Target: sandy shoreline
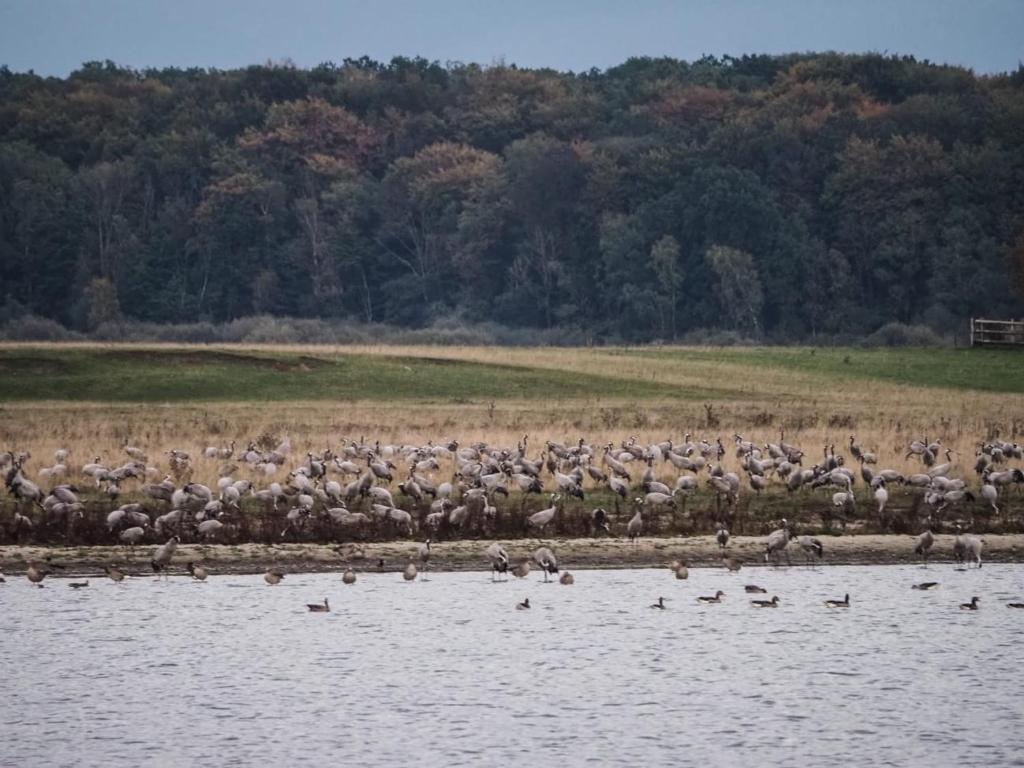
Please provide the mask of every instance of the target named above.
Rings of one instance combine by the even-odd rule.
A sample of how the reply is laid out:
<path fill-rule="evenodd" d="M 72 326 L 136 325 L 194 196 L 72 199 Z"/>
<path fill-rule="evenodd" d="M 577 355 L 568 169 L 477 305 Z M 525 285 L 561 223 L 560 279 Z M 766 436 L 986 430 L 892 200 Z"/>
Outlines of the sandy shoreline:
<path fill-rule="evenodd" d="M 212 573 L 258 573 L 273 565 L 292 573 L 338 571 L 350 566 L 357 571 L 398 571 L 414 558 L 419 542 L 401 541 L 352 545 L 280 544 L 210 545 L 184 544 L 179 547 L 170 572 L 185 573 L 185 563 L 191 560 L 206 565 Z M 503 542 L 514 563 L 529 556 L 534 549 L 542 544 L 553 548 L 563 569 L 639 568 L 662 567 L 676 558 L 693 567 L 723 567 L 721 551 L 712 536 L 696 537 L 644 538 L 634 545 L 624 539 L 528 539 Z M 60 575 L 76 576 L 101 575 L 103 565 L 116 563 L 136 575 L 150 574 L 149 560 L 156 546 L 141 546 L 132 554 L 124 547 L 30 547 L 0 546 L 0 571 L 10 576 L 23 573 L 29 561 L 48 558 L 67 567 Z M 900 535 L 854 535 L 821 538 L 825 552 L 822 565 L 904 564 L 920 561 L 913 553 L 913 537 Z M 432 544 L 431 571 L 489 570 L 483 552 L 490 541 L 462 540 Z M 1024 534 L 983 536 L 985 562 L 1024 562 Z M 726 552 L 747 567 L 763 566 L 764 537 L 734 537 Z M 932 563 L 951 562 L 953 535 L 938 535 L 932 553 Z M 794 542 L 788 550 L 793 566 L 805 563 L 803 552 Z M 377 564 L 383 558 L 383 570 Z"/>

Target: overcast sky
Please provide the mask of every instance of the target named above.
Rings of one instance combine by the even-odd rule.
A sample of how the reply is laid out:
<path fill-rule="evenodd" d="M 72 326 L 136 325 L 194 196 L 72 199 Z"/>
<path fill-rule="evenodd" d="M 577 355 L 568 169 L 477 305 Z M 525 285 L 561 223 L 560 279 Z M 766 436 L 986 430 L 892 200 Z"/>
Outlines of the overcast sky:
<path fill-rule="evenodd" d="M 875 51 L 905 54 L 969 67 L 982 74 L 1015 69 L 1024 57 L 1024 0 L 539 0 L 70 0 L 0 0 L 0 62 L 15 70 L 64 76 L 85 61 L 109 59 L 132 67 L 195 66 L 229 68 L 288 58 L 303 67 L 365 55 L 385 61 L 398 54 L 438 60 L 489 63 L 500 59 L 523 66 L 578 70 L 610 67 L 636 55 L 665 55 L 691 60 L 704 55 L 834 50 L 849 52 Z"/>

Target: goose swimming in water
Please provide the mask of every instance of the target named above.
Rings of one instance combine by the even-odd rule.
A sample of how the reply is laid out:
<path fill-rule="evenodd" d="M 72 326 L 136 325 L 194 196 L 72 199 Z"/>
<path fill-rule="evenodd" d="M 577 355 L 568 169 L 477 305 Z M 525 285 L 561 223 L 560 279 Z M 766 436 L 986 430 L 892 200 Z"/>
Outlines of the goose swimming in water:
<path fill-rule="evenodd" d="M 930 590 L 940 585 L 938 582 L 923 582 L 916 584 L 912 585 L 912 589 L 917 590 Z"/>
<path fill-rule="evenodd" d="M 351 568 L 347 568 L 343 575 L 342 579 L 344 584 L 350 585 L 356 583 L 356 574 Z"/>
<path fill-rule="evenodd" d="M 574 584 L 574 577 L 572 573 L 566 571 L 561 574 L 559 581 L 561 585 L 570 585 Z"/>
<path fill-rule="evenodd" d="M 1024 603 L 1020 602 L 1016 602 L 1012 603 L 1008 603 L 1008 608 L 1024 609 Z"/>
<path fill-rule="evenodd" d="M 664 597 L 659 597 L 657 603 L 650 605 L 650 608 L 657 609 L 665 609 L 664 601 Z"/>
<path fill-rule="evenodd" d="M 529 598 L 525 598 L 523 602 L 517 604 L 516 607 L 517 610 L 528 610 L 531 608 Z"/>
<path fill-rule="evenodd" d="M 756 585 L 744 585 L 745 592 L 750 593 L 767 593 L 766 589 L 760 586 Z"/>
<path fill-rule="evenodd" d="M 283 572 L 277 569 L 271 568 L 264 574 L 264 580 L 269 585 L 278 585 L 282 579 L 283 580 L 284 576 Z"/>
<path fill-rule="evenodd" d="M 104 569 L 109 578 L 116 583 L 122 582 L 125 578 L 125 574 L 122 570 L 115 566 L 107 565 Z"/>
<path fill-rule="evenodd" d="M 839 600 L 831 599 L 825 601 L 825 606 L 832 608 L 848 608 L 850 605 L 849 596 L 850 595 L 846 594 L 843 600 Z"/>
<path fill-rule="evenodd" d="M 68 586 L 74 589 L 78 589 L 88 587 L 89 583 L 87 579 L 86 581 L 82 582 L 70 582 Z"/>
<path fill-rule="evenodd" d="M 720 603 L 723 596 L 725 596 L 725 593 L 719 590 L 714 596 L 700 596 L 697 598 L 698 602 L 705 603 Z"/>
<path fill-rule="evenodd" d="M 974 596 L 969 603 L 963 603 L 959 606 L 961 610 L 972 610 L 976 611 L 980 607 L 978 606 L 979 598 L 976 596 Z"/>
<path fill-rule="evenodd" d="M 322 604 L 307 604 L 307 607 L 310 612 L 330 612 L 329 604 L 327 598 L 325 598 Z"/>
<path fill-rule="evenodd" d="M 774 608 L 778 607 L 779 599 L 777 596 L 773 596 L 771 600 L 750 600 L 752 606 L 762 608 Z"/>

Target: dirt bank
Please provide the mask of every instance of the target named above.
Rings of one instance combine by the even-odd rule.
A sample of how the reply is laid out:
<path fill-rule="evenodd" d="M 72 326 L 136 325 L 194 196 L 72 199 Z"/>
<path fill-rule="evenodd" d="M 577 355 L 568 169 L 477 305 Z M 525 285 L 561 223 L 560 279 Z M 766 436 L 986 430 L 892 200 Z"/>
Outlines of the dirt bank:
<path fill-rule="evenodd" d="M 273 565 L 290 572 L 338 571 L 350 564 L 355 570 L 378 570 L 378 560 L 384 560 L 384 570 L 400 570 L 415 555 L 418 542 L 397 542 L 334 546 L 293 544 L 269 545 L 180 545 L 175 557 L 171 573 L 183 572 L 186 561 L 202 562 L 214 573 L 258 573 Z M 623 539 L 583 539 L 519 540 L 505 545 L 514 563 L 526 557 L 542 543 L 553 548 L 563 569 L 660 567 L 677 558 L 694 567 L 722 567 L 722 554 L 712 537 L 641 538 L 635 545 Z M 152 573 L 148 562 L 156 547 L 139 547 L 133 554 L 124 547 L 28 547 L 0 546 L 0 571 L 12 576 L 24 572 L 28 561 L 48 558 L 67 567 L 61 574 L 78 576 L 99 574 L 104 564 L 118 564 L 139 575 Z M 912 537 L 895 535 L 823 536 L 825 565 L 916 563 Z M 464 540 L 432 544 L 431 570 L 486 570 L 489 566 L 483 554 L 487 541 Z M 985 562 L 1024 562 L 1024 534 L 983 536 Z M 764 537 L 733 537 L 727 552 L 745 567 L 763 566 Z M 952 558 L 952 535 L 938 535 L 933 549 L 932 562 L 949 562 Z M 793 565 L 804 563 L 804 552 L 793 542 L 788 550 Z"/>

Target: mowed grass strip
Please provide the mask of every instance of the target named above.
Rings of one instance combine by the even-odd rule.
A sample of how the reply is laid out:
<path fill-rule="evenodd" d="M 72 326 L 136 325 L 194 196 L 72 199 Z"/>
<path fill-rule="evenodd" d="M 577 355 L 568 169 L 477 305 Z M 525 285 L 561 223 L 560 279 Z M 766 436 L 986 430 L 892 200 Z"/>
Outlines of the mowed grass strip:
<path fill-rule="evenodd" d="M 689 391 L 678 386 L 607 375 L 426 357 L 326 353 L 319 355 L 279 352 L 206 350 L 201 348 L 159 349 L 49 349 L 42 347 L 0 350 L 0 400 L 24 402 L 38 400 L 147 402 L 325 400 L 408 400 L 454 402 L 486 399 L 687 398 L 707 396 L 711 391 Z"/>
<path fill-rule="evenodd" d="M 991 349 L 933 349 L 901 348 L 883 349 L 776 347 L 754 347 L 750 348 L 674 348 L 621 351 L 622 355 L 695 363 L 733 364 L 758 369 L 773 368 L 814 375 L 824 380 L 872 380 L 904 385 L 990 392 L 1024 393 L 1024 351 Z"/>

